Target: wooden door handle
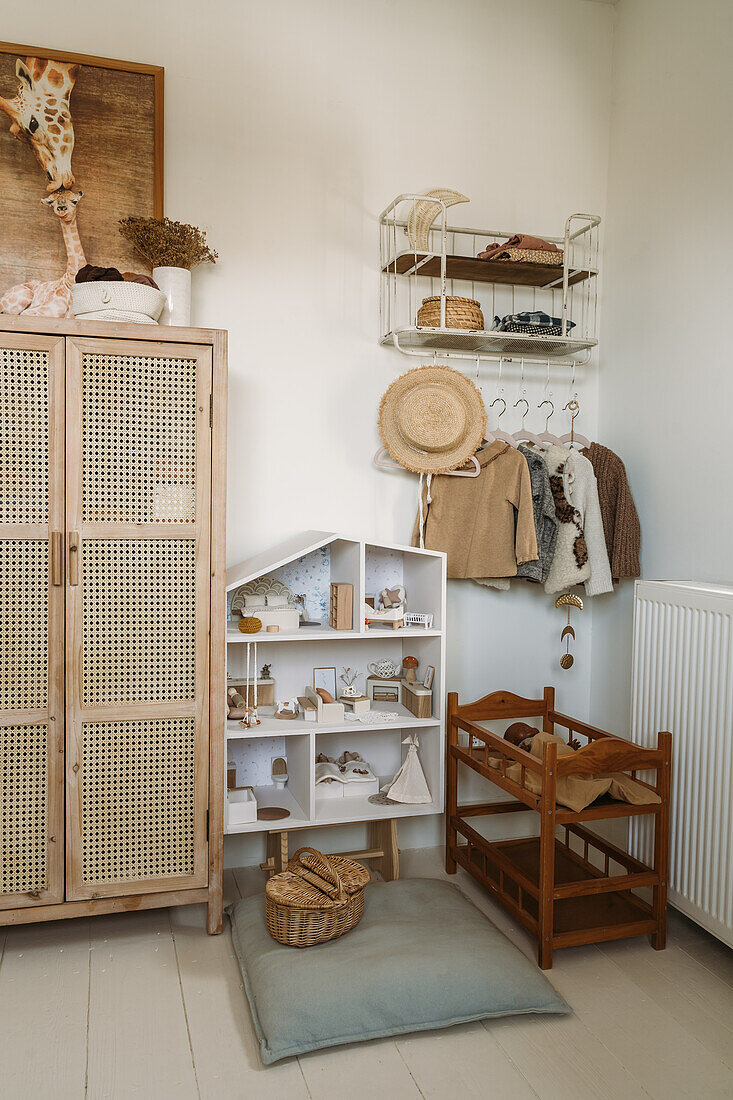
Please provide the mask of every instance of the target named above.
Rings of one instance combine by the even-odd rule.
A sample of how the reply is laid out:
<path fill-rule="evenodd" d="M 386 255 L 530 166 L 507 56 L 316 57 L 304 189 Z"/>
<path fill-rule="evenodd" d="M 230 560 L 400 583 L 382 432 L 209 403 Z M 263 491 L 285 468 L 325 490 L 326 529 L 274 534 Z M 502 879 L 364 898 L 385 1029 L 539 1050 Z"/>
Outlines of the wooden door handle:
<path fill-rule="evenodd" d="M 75 586 L 79 584 L 79 573 L 80 541 L 78 532 L 70 532 L 69 537 L 69 567 L 68 565 L 69 584 Z"/>
<path fill-rule="evenodd" d="M 51 583 L 55 586 L 60 586 L 62 583 L 62 531 L 53 531 L 51 534 Z"/>

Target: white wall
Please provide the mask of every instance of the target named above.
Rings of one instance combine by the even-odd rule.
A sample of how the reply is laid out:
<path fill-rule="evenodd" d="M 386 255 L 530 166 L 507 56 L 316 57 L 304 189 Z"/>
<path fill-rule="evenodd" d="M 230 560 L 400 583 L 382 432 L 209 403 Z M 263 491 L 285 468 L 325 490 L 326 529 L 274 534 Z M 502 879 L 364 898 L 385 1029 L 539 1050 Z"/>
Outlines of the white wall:
<path fill-rule="evenodd" d="M 398 192 L 452 186 L 471 197 L 471 204 L 455 209 L 456 222 L 558 235 L 570 211 L 605 213 L 613 8 L 580 0 L 464 0 L 447 8 L 441 0 L 280 0 L 268 4 L 230 0 L 128 0 L 123 13 L 97 0 L 77 0 L 73 14 L 47 4 L 18 6 L 2 30 L 6 39 L 161 64 L 166 70 L 166 213 L 205 226 L 221 262 L 194 276 L 194 323 L 230 330 L 229 562 L 236 562 L 304 528 L 334 529 L 387 541 L 408 541 L 416 502 L 415 478 L 381 473 L 373 468 L 378 400 L 393 378 L 416 363 L 377 345 L 377 215 Z M 578 623 L 575 669 L 559 673 L 561 616 L 545 593 L 524 587 L 508 594 L 486 592 L 469 582 L 453 582 L 449 596 L 449 684 L 466 699 L 502 686 L 529 695 L 552 681 L 560 686 L 563 707 L 586 715 L 589 701 L 591 612 Z M 595 434 L 595 379 L 581 385 L 582 431 Z M 429 829 L 417 822 L 402 828 L 402 844 L 439 838 L 437 820 Z M 228 859 L 239 861 L 243 850 L 229 845 Z M 495 379 L 484 375 L 489 396 Z"/>
<path fill-rule="evenodd" d="M 599 438 L 624 456 L 642 521 L 642 571 L 647 579 L 692 579 L 733 584 L 733 517 L 730 487 L 729 411 L 733 408 L 733 381 L 728 324 L 731 294 L 730 257 L 733 240 L 733 144 L 731 140 L 733 5 L 725 0 L 619 0 L 613 83 L 614 92 L 603 301 L 603 368 L 600 375 Z M 598 722 L 628 727 L 633 593 L 628 585 L 613 609 L 600 603 L 594 614 L 592 708 Z"/>

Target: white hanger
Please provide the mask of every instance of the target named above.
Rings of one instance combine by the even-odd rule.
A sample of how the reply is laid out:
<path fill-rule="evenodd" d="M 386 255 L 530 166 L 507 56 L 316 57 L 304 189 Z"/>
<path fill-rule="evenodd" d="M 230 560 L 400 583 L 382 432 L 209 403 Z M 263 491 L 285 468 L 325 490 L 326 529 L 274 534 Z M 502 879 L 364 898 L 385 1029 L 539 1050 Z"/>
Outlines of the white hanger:
<path fill-rule="evenodd" d="M 507 406 L 505 399 L 498 395 L 491 404 L 490 409 L 498 402 L 502 402 L 503 407 L 497 418 L 497 426 L 490 434 L 492 437 L 492 441 L 497 440 L 505 441 L 511 446 L 516 448 L 517 444 L 513 435 L 503 430 L 499 427 L 500 421 L 506 410 Z"/>
<path fill-rule="evenodd" d="M 525 406 L 525 410 L 522 416 L 522 423 L 519 431 L 514 433 L 514 437 L 517 443 L 528 441 L 540 447 L 541 443 L 540 437 L 536 433 L 524 428 L 524 421 L 530 407 L 528 400 L 522 395 L 514 404 L 515 409 L 521 401 Z"/>
<path fill-rule="evenodd" d="M 562 445 L 561 438 L 549 432 L 549 422 L 555 411 L 554 403 L 550 398 L 546 398 L 537 406 L 540 408 L 548 404 L 552 407 L 546 418 L 545 429 L 539 436 L 539 445 L 545 449 L 552 445 Z"/>
<path fill-rule="evenodd" d="M 381 469 L 390 470 L 404 471 L 407 469 L 395 461 L 390 459 L 389 453 L 383 445 L 375 453 L 373 459 L 374 465 Z M 469 470 L 456 470 L 433 476 L 445 476 L 477 478 L 482 470 L 476 456 L 472 455 L 469 461 L 473 464 L 473 468 Z"/>
<path fill-rule="evenodd" d="M 564 406 L 563 411 L 569 410 L 571 414 L 571 431 L 560 437 L 562 445 L 569 444 L 571 449 L 575 443 L 587 448 L 591 446 L 590 441 L 584 436 L 574 431 L 574 422 L 579 413 L 580 409 L 577 399 L 574 397 Z"/>

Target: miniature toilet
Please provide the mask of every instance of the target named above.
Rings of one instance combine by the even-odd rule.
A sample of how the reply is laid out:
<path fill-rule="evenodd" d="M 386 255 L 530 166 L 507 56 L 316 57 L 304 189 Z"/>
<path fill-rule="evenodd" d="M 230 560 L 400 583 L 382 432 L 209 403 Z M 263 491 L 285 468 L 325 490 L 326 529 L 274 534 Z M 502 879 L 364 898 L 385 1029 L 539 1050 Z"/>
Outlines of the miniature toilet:
<path fill-rule="evenodd" d="M 272 759 L 272 780 L 277 790 L 283 790 L 288 780 L 287 763 L 285 759 L 281 757 L 277 757 Z"/>

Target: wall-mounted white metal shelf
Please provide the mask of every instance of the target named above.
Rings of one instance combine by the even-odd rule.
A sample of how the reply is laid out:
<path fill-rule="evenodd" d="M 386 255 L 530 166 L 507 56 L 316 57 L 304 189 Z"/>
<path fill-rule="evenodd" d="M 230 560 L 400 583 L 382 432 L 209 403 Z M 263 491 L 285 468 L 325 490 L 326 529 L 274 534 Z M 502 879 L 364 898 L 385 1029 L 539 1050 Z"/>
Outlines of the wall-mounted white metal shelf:
<path fill-rule="evenodd" d="M 428 248 L 409 247 L 408 217 L 427 196 L 415 194 L 398 195 L 380 216 L 380 344 L 393 346 L 405 354 L 423 357 L 428 353 L 440 353 L 441 358 L 546 363 L 578 365 L 588 362 L 596 343 L 598 287 L 599 216 L 574 213 L 567 218 L 562 236 L 546 236 L 542 238 L 562 249 L 562 263 L 557 265 L 479 259 L 477 255 L 491 245 L 508 241 L 514 232 L 448 226 L 445 201 L 435 198 L 437 218 L 428 234 Z M 479 300 L 487 328 L 480 330 L 417 326 L 417 313 L 425 296 L 441 298 L 441 316 L 445 319 L 445 299 L 454 295 Z M 536 335 L 492 330 L 493 317 L 540 311 L 560 319 L 560 335 Z"/>
<path fill-rule="evenodd" d="M 461 353 L 467 358 L 513 359 L 522 358 L 526 360 L 546 362 L 547 358 L 566 357 L 579 361 L 583 355 L 597 345 L 597 340 L 557 336 L 534 336 L 515 333 L 480 330 L 422 328 L 417 326 L 405 326 L 384 335 L 380 342 L 387 345 L 391 344 L 401 351 L 409 354 L 437 351 Z"/>

